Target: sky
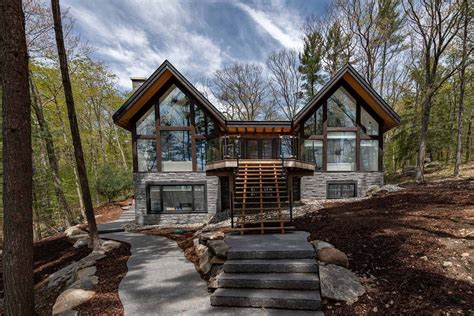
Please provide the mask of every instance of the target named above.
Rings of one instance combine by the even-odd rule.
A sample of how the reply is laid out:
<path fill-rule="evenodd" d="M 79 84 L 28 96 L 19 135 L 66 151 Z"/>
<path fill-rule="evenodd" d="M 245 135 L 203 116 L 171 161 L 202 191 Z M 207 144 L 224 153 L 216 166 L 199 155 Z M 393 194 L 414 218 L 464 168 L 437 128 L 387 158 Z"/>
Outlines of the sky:
<path fill-rule="evenodd" d="M 149 77 L 166 58 L 192 82 L 196 83 L 212 76 L 215 71 L 232 62 L 249 62 L 263 64 L 269 53 L 283 48 L 301 50 L 302 46 L 302 35 L 301 26 L 307 16 L 323 14 L 329 0 L 271 0 L 265 1 L 221 0 L 85 0 L 63 0 L 62 9 L 69 8 L 69 12 L 75 21 L 75 32 L 95 50 L 93 54 L 96 59 L 104 62 L 117 77 L 117 84 L 121 90 L 126 91 L 131 89 L 130 77 Z"/>

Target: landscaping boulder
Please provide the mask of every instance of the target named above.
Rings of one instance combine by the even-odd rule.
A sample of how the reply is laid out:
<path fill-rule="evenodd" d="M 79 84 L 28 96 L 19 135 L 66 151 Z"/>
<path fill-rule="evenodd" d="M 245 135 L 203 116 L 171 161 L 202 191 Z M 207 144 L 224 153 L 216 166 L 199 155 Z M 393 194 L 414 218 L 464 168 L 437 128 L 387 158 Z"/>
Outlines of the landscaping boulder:
<path fill-rule="evenodd" d="M 80 248 L 87 247 L 89 243 L 88 239 L 87 238 L 85 239 L 80 239 L 75 242 L 73 246 L 75 248 Z"/>
<path fill-rule="evenodd" d="M 213 291 L 218 288 L 218 278 L 223 272 L 223 265 L 213 265 L 213 266 L 210 272 L 210 277 L 208 283 L 208 289 L 211 291 Z"/>
<path fill-rule="evenodd" d="M 67 228 L 64 233 L 65 233 L 68 238 L 72 236 L 79 235 L 85 235 L 89 234 L 85 231 L 76 226 L 72 226 L 72 227 Z"/>
<path fill-rule="evenodd" d="M 201 273 L 206 274 L 209 272 L 212 266 L 211 262 L 210 264 L 211 256 L 208 247 L 204 246 L 205 248 L 205 250 L 199 256 L 199 269 Z"/>
<path fill-rule="evenodd" d="M 229 249 L 229 247 L 225 242 L 224 240 L 209 240 L 207 244 L 212 254 L 220 258 L 224 258 L 224 260 L 227 256 L 227 253 Z"/>
<path fill-rule="evenodd" d="M 199 242 L 202 244 L 208 244 L 206 243 L 210 240 L 223 240 L 225 235 L 224 233 L 219 231 L 214 231 L 216 232 L 208 232 L 200 234 L 199 238 Z"/>
<path fill-rule="evenodd" d="M 207 251 L 208 247 L 199 243 L 199 239 L 197 238 L 193 240 L 193 243 L 195 251 L 198 257 L 200 257 L 205 253 L 203 252 Z"/>
<path fill-rule="evenodd" d="M 349 263 L 347 255 L 341 251 L 335 248 L 322 248 L 322 249 L 318 251 L 318 260 L 323 263 L 326 264 L 332 264 L 340 266 L 347 268 L 349 267 Z"/>
<path fill-rule="evenodd" d="M 322 249 L 325 248 L 336 248 L 333 245 L 327 242 L 319 240 L 312 240 L 311 243 L 317 252 Z"/>
<path fill-rule="evenodd" d="M 81 240 L 85 240 L 88 244 L 89 240 L 89 236 L 86 232 L 85 234 L 81 234 L 69 236 L 68 238 L 69 242 L 73 244 L 73 245 L 77 242 Z"/>
<path fill-rule="evenodd" d="M 319 267 L 321 294 L 323 298 L 345 301 L 346 303 L 351 304 L 357 301 L 359 296 L 363 295 L 365 292 L 365 288 L 361 285 L 357 276 L 352 272 L 340 266 L 330 264 L 325 266 L 321 265 Z"/>
<path fill-rule="evenodd" d="M 375 196 L 381 193 L 394 192 L 400 191 L 404 189 L 403 188 L 397 185 L 389 184 L 381 186 L 376 185 L 370 186 L 366 192 L 366 195 L 369 196 Z"/>
<path fill-rule="evenodd" d="M 380 186 L 378 185 L 371 185 L 373 186 L 369 186 L 366 192 L 366 196 L 372 196 L 377 193 L 380 189 Z"/>
<path fill-rule="evenodd" d="M 121 243 L 113 240 L 106 240 L 101 243 L 101 249 L 105 251 L 106 252 L 108 252 L 112 250 L 120 247 L 121 245 Z"/>
<path fill-rule="evenodd" d="M 73 289 L 71 288 L 61 293 L 54 304 L 52 313 L 55 315 L 68 311 L 76 307 L 85 302 L 94 296 L 95 292 L 86 290 L 78 289 Z"/>

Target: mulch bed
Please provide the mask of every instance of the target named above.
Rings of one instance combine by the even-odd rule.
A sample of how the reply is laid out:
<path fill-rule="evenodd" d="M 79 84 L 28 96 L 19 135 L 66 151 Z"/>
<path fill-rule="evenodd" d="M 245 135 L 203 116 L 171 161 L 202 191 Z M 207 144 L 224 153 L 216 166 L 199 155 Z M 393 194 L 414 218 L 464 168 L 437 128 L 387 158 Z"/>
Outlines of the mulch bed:
<path fill-rule="evenodd" d="M 318 239 L 330 242 L 349 256 L 351 269 L 361 277 L 368 291 L 359 301 L 351 305 L 329 302 L 323 307 L 326 315 L 411 314 L 441 314 L 456 313 L 465 314 L 474 313 L 474 289 L 472 280 L 474 263 L 474 178 L 465 180 L 434 182 L 422 185 L 408 185 L 404 191 L 382 194 L 374 198 L 356 202 L 336 203 L 296 219 L 296 228 L 309 231 L 312 239 Z M 451 262 L 452 266 L 444 267 L 443 262 Z M 468 257 L 462 257 L 461 253 L 470 253 Z"/>
<path fill-rule="evenodd" d="M 51 274 L 74 262 L 79 260 L 89 254 L 92 250 L 85 248 L 75 249 L 64 234 L 59 234 L 34 243 L 34 280 L 36 285 L 42 282 Z M 52 307 L 60 291 L 35 291 L 36 313 L 39 315 L 50 315 Z M 3 299 L 3 269 L 0 257 L 0 287 L 1 289 L 0 298 Z M 3 314 L 3 305 L 0 308 L 0 314 Z"/>
<path fill-rule="evenodd" d="M 127 262 L 131 254 L 130 249 L 130 244 L 122 242 L 122 246 L 109 252 L 106 257 L 96 262 L 97 271 L 95 275 L 99 277 L 99 282 L 95 289 L 96 294 L 88 301 L 74 309 L 79 312 L 79 315 L 123 315 L 124 312 L 123 307 L 118 294 L 118 288 L 121 281 L 128 271 L 127 266 Z"/>

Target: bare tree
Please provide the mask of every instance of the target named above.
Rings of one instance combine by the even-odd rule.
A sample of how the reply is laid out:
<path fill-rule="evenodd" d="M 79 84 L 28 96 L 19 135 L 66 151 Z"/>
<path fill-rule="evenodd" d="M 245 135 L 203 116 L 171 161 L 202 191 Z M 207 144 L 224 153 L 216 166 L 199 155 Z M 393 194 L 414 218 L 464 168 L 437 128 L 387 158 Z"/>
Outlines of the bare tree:
<path fill-rule="evenodd" d="M 460 74 L 460 87 L 459 102 L 457 118 L 457 135 L 456 154 L 454 170 L 453 175 L 458 177 L 460 172 L 461 156 L 462 142 L 463 116 L 464 108 L 465 86 L 465 76 L 467 64 L 468 52 L 468 28 L 471 16 L 470 17 L 469 2 L 465 0 L 463 2 L 463 16 L 464 24 L 463 22 L 462 45 L 462 50 Z"/>
<path fill-rule="evenodd" d="M 215 72 L 213 80 L 213 86 L 211 90 L 214 95 L 223 105 L 227 107 L 225 113 L 230 119 L 249 120 L 254 120 L 261 119 L 268 116 L 268 110 L 272 110 L 267 107 L 269 97 L 268 90 L 268 84 L 263 74 L 263 69 L 260 65 L 236 63 Z"/>
<path fill-rule="evenodd" d="M 270 86 L 274 102 L 287 119 L 291 120 L 296 114 L 302 106 L 303 92 L 301 89 L 303 79 L 303 75 L 298 71 L 299 63 L 298 52 L 291 50 L 282 50 L 280 51 L 271 53 L 266 62 L 267 67 L 270 73 Z"/>
<path fill-rule="evenodd" d="M 64 43 L 61 20 L 59 0 L 52 0 L 52 9 L 57 47 L 64 90 L 68 115 L 71 131 L 77 168 L 81 187 L 82 197 L 84 204 L 91 242 L 94 249 L 98 248 L 100 244 L 94 213 L 87 175 L 80 135 L 75 109 L 70 78 L 69 77 L 68 63 Z"/>
<path fill-rule="evenodd" d="M 4 224 L 3 275 L 5 294 L 5 314 L 13 316 L 20 315 L 34 315 L 35 310 L 34 299 L 33 264 L 33 225 L 32 202 L 32 179 L 33 175 L 32 158 L 31 123 L 31 104 L 29 92 L 28 71 L 28 59 L 24 23 L 24 17 L 21 1 L 7 0 L 0 0 L 0 46 L 1 54 L 0 59 L 2 91 L 3 151 L 3 192 Z"/>
<path fill-rule="evenodd" d="M 457 71 L 458 66 L 452 67 L 452 69 L 445 71 L 439 67 L 440 63 L 444 57 L 446 49 L 458 33 L 460 23 L 461 11 L 457 0 L 449 1 L 427 0 L 419 2 L 414 0 L 407 0 L 404 4 L 404 8 L 409 24 L 420 40 L 421 45 L 420 50 L 421 59 L 419 65 L 422 69 L 423 73 L 423 95 L 421 103 L 422 110 L 421 127 L 418 150 L 417 163 L 416 179 L 419 183 L 424 181 L 424 164 L 426 152 L 427 140 L 427 136 L 433 97 L 441 85 Z"/>

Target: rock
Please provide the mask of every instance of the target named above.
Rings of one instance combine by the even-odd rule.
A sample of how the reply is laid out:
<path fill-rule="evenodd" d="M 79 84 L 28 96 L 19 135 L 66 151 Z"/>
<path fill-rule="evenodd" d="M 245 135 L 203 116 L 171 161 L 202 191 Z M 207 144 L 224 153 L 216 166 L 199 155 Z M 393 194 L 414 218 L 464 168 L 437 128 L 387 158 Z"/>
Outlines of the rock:
<path fill-rule="evenodd" d="M 211 256 L 208 248 L 204 246 L 206 248 L 204 252 L 199 256 L 199 269 L 201 273 L 206 274 L 209 272 L 212 266 L 210 262 Z"/>
<path fill-rule="evenodd" d="M 340 266 L 330 264 L 324 266 L 320 264 L 319 269 L 321 292 L 322 297 L 330 299 L 345 301 L 346 303 L 351 304 L 357 301 L 359 296 L 363 295 L 365 291 L 364 287 L 360 283 L 358 277 L 352 272 Z"/>
<path fill-rule="evenodd" d="M 317 252 L 322 249 L 325 248 L 336 248 L 333 245 L 327 242 L 319 240 L 312 240 L 311 243 Z"/>
<path fill-rule="evenodd" d="M 112 250 L 120 247 L 121 245 L 121 243 L 117 241 L 111 240 L 106 240 L 101 243 L 101 249 L 105 251 L 106 252 L 108 252 Z"/>
<path fill-rule="evenodd" d="M 58 297 L 53 307 L 53 312 L 52 310 L 53 315 L 57 315 L 57 314 L 66 312 L 76 307 L 90 299 L 96 293 L 93 291 L 78 289 L 73 289 L 71 288 L 61 293 Z"/>
<path fill-rule="evenodd" d="M 87 247 L 89 243 L 87 238 L 85 239 L 80 239 L 75 242 L 73 246 L 75 248 L 80 248 Z"/>
<path fill-rule="evenodd" d="M 427 256 L 423 256 L 419 258 L 422 260 L 423 260 L 427 261 L 428 259 L 428 257 Z"/>
<path fill-rule="evenodd" d="M 202 256 L 204 252 L 208 250 L 208 247 L 199 243 L 199 241 L 197 238 L 198 242 L 194 242 L 195 251 L 198 257 L 200 257 Z"/>
<path fill-rule="evenodd" d="M 218 278 L 223 272 L 223 265 L 217 265 L 213 266 L 210 273 L 210 277 L 208 283 L 208 289 L 210 290 L 214 290 L 218 288 Z"/>
<path fill-rule="evenodd" d="M 69 237 L 77 235 L 85 235 L 89 234 L 85 231 L 76 226 L 74 226 L 67 228 L 65 231 L 66 236 Z"/>
<path fill-rule="evenodd" d="M 125 211 L 128 210 L 130 210 L 131 207 L 129 206 L 122 206 L 121 209 Z"/>
<path fill-rule="evenodd" d="M 225 242 L 224 240 L 209 240 L 207 244 L 212 254 L 220 258 L 226 258 L 229 247 Z"/>
<path fill-rule="evenodd" d="M 73 235 L 73 236 L 68 237 L 69 242 L 71 242 L 73 244 L 80 240 L 86 240 L 88 243 L 89 237 L 89 236 L 86 232 L 86 234 Z"/>
<path fill-rule="evenodd" d="M 335 248 L 322 248 L 322 249 L 318 251 L 318 260 L 326 264 L 333 264 L 344 267 L 348 268 L 349 267 L 349 263 L 347 255 L 341 251 Z"/>
<path fill-rule="evenodd" d="M 70 287 L 71 288 L 87 290 L 93 290 L 98 283 L 98 277 L 96 276 L 87 276 L 89 277 L 84 277 L 74 282 Z"/>
<path fill-rule="evenodd" d="M 462 253 L 461 256 L 461 257 L 465 258 L 463 257 L 468 257 L 471 255 L 469 253 L 465 252 L 466 253 Z"/>
<path fill-rule="evenodd" d="M 97 261 L 105 257 L 106 257 L 105 252 L 100 250 L 96 250 L 96 251 L 91 252 L 88 256 L 82 259 L 82 261 L 87 262 L 91 262 L 89 263 L 94 264 L 96 260 Z"/>
<path fill-rule="evenodd" d="M 216 232 L 209 232 L 203 233 L 199 236 L 199 240 L 201 244 L 207 244 L 207 241 L 212 240 L 223 240 L 225 235 L 224 233 L 219 231 L 214 231 Z"/>
<path fill-rule="evenodd" d="M 87 277 L 93 276 L 96 273 L 97 269 L 95 266 L 91 266 L 84 268 L 80 270 L 76 273 L 76 277 L 77 279 L 81 279 Z"/>
<path fill-rule="evenodd" d="M 369 186 L 366 192 L 366 196 L 371 196 L 378 192 L 380 190 L 380 186 L 378 185 L 371 185 L 373 186 Z"/>
<path fill-rule="evenodd" d="M 225 259 L 217 257 L 218 256 L 212 256 L 210 260 L 210 262 L 212 265 L 216 265 L 216 264 L 218 265 L 223 264 L 225 263 Z"/>
<path fill-rule="evenodd" d="M 443 267 L 450 267 L 454 264 L 452 262 L 448 261 L 444 261 L 443 263 Z"/>

